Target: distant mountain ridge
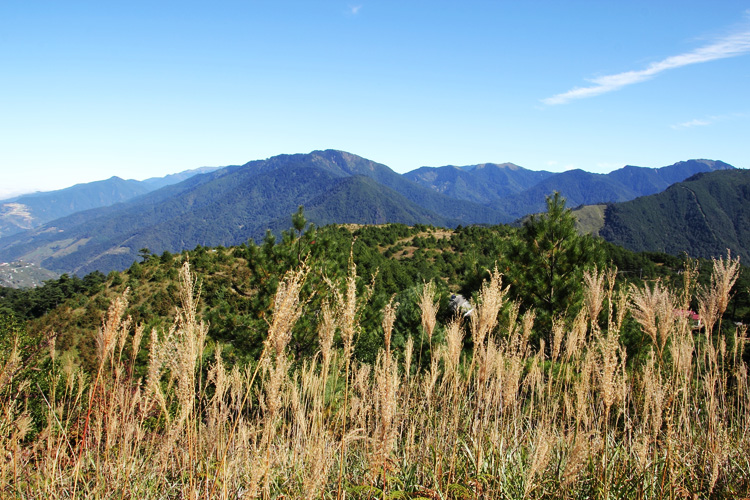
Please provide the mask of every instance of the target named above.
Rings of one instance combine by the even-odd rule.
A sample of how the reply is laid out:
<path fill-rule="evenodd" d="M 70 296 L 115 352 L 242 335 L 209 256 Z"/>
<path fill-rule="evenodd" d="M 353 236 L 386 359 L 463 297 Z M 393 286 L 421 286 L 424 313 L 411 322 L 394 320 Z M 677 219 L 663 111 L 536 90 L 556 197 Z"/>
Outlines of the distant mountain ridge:
<path fill-rule="evenodd" d="M 424 167 L 408 172 L 403 176 L 417 183 L 454 198 L 485 204 L 490 204 L 508 196 L 522 192 L 549 177 L 555 175 L 551 172 L 529 170 L 511 163 L 496 164 L 492 163 L 464 166 Z"/>
<path fill-rule="evenodd" d="M 26 194 L 0 201 L 0 238 L 21 232 L 74 213 L 115 204 L 126 201 L 171 184 L 175 184 L 195 175 L 212 171 L 219 167 L 203 167 L 161 177 L 153 177 L 143 181 L 127 180 L 114 176 L 105 180 L 83 183 L 59 190 Z"/>
<path fill-rule="evenodd" d="M 735 168 L 725 162 L 701 159 L 682 161 L 666 167 L 654 168 L 626 166 L 606 174 L 597 174 L 578 169 L 557 173 L 528 170 L 512 164 L 485 164 L 486 166 L 422 168 L 403 174 L 416 182 L 459 199 L 471 200 L 499 209 L 515 218 L 543 211 L 546 197 L 554 191 L 559 191 L 570 207 L 602 203 L 627 201 L 637 197 L 656 193 L 699 172 L 729 169 Z"/>
<path fill-rule="evenodd" d="M 139 181 L 150 188 L 150 190 L 154 190 L 159 189 L 168 185 L 175 184 L 187 179 L 195 175 L 212 172 L 223 167 L 198 167 L 200 168 L 191 169 L 160 177 L 152 177 Z"/>
<path fill-rule="evenodd" d="M 137 181 L 129 180 L 124 180 L 118 177 L 112 177 L 105 180 L 82 184 L 59 190 L 48 192 L 43 192 L 24 195 L 6 200 L 0 201 L 0 237 L 6 236 L 39 226 L 45 223 L 76 212 L 113 204 L 133 198 L 148 192 L 149 188 Z"/>

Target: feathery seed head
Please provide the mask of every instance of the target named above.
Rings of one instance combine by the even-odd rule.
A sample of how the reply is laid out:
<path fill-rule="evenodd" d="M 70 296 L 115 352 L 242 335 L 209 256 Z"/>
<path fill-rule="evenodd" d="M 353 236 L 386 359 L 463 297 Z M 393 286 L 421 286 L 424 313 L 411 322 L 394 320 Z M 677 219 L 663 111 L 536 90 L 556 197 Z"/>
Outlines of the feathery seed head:
<path fill-rule="evenodd" d="M 321 321 L 318 328 L 319 342 L 324 365 L 327 366 L 330 360 L 332 344 L 336 328 L 335 313 L 329 301 L 325 300 L 322 305 L 321 310 Z"/>
<path fill-rule="evenodd" d="M 464 334 L 460 324 L 460 319 L 456 318 L 446 327 L 447 356 L 451 373 L 455 373 L 459 364 L 463 343 Z"/>
<path fill-rule="evenodd" d="M 114 299 L 102 321 L 102 325 L 99 330 L 96 340 L 97 350 L 97 355 L 100 365 L 103 365 L 108 358 L 114 351 L 116 345 L 120 342 L 124 342 L 129 326 L 129 321 L 123 321 L 123 317 L 128 305 L 127 296 L 130 290 L 126 288 L 122 295 Z"/>
<path fill-rule="evenodd" d="M 584 270 L 583 274 L 584 288 L 584 298 L 585 304 L 591 324 L 593 330 L 598 328 L 598 319 L 605 293 L 604 290 L 604 283 L 607 273 L 599 271 L 596 264 L 592 270 Z"/>
<path fill-rule="evenodd" d="M 291 339 L 293 327 L 301 315 L 305 302 L 300 300 L 300 292 L 309 270 L 304 262 L 301 267 L 294 271 L 288 271 L 278 286 L 274 302 L 274 311 L 268 334 L 268 341 L 279 358 Z"/>
<path fill-rule="evenodd" d="M 719 314 L 723 314 L 726 310 L 730 297 L 731 290 L 739 276 L 740 262 L 739 256 L 732 260 L 730 250 L 728 250 L 726 262 L 723 258 L 713 259 L 713 271 L 711 279 L 712 285 L 718 295 L 718 302 Z"/>
<path fill-rule="evenodd" d="M 498 315 L 503 305 L 505 297 L 510 287 L 502 288 L 502 272 L 501 274 L 495 266 L 494 271 L 490 271 L 490 278 L 489 282 L 485 280 L 482 285 L 478 300 L 478 304 L 474 312 L 471 316 L 471 331 L 475 346 L 480 347 L 482 346 L 486 337 L 497 325 Z"/>
<path fill-rule="evenodd" d="M 656 281 L 651 289 L 646 283 L 642 289 L 631 284 L 631 313 L 641 326 L 643 330 L 650 338 L 657 349 L 657 353 L 660 357 L 672 332 L 675 321 L 675 302 L 673 297 L 660 281 Z"/>
<path fill-rule="evenodd" d="M 384 334 L 385 350 L 387 355 L 390 356 L 391 348 L 391 340 L 392 332 L 396 317 L 396 311 L 399 305 L 398 301 L 394 303 L 395 295 L 391 297 L 389 303 L 384 307 L 383 314 L 382 326 Z"/>
<path fill-rule="evenodd" d="M 439 302 L 436 297 L 436 290 L 434 282 L 431 281 L 423 285 L 422 292 L 420 296 L 419 305 L 421 312 L 421 322 L 423 330 L 427 334 L 428 340 L 431 344 L 432 337 L 436 322 L 436 318 Z"/>

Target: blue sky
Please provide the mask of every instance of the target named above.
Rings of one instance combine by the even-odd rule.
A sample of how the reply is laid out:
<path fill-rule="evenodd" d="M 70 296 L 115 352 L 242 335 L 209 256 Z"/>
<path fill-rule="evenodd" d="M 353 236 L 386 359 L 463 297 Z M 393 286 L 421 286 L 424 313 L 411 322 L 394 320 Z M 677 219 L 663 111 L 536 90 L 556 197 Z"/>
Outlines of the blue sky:
<path fill-rule="evenodd" d="M 19 191 L 48 190 L 110 177 L 143 179 L 198 167 L 237 164 L 281 154 L 332 148 L 352 152 L 404 172 L 423 166 L 464 165 L 485 162 L 512 162 L 530 169 L 608 171 L 628 164 L 657 167 L 692 158 L 720 159 L 741 168 L 750 168 L 750 1 L 529 1 L 457 2 L 427 1 L 318 1 L 110 2 L 0 0 L 0 198 Z"/>

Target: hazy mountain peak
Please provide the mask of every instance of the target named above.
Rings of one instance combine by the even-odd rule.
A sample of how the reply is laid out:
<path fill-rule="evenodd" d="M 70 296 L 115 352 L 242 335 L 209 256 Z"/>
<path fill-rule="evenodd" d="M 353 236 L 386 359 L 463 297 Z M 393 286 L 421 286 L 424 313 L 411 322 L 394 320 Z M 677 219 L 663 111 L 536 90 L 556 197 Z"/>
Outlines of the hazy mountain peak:
<path fill-rule="evenodd" d="M 693 162 L 704 164 L 713 170 L 724 170 L 735 169 L 735 167 L 731 165 L 724 162 L 718 160 L 702 159 L 694 159 L 683 162 L 679 162 L 674 165 L 687 164 Z"/>

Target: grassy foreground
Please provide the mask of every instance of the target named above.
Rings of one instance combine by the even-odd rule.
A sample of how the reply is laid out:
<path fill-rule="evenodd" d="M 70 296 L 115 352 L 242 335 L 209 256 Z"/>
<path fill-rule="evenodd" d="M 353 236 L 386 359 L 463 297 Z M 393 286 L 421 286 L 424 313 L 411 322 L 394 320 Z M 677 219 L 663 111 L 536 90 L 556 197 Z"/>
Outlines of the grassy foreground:
<path fill-rule="evenodd" d="M 393 352 L 390 340 L 398 304 L 391 303 L 382 311 L 383 346 L 373 366 L 352 358 L 359 331 L 359 314 L 368 297 L 357 292 L 354 264 L 343 283 L 330 283 L 330 297 L 319 312 L 319 354 L 313 359 L 291 360 L 287 344 L 307 298 L 299 295 L 308 270 L 305 266 L 284 276 L 278 288 L 262 357 L 251 365 L 226 368 L 218 347 L 207 357 L 206 327 L 196 315 L 200 292 L 186 262 L 181 271 L 181 305 L 169 332 L 146 332 L 123 316 L 128 295 L 114 301 L 97 335 L 98 370 L 86 374 L 66 359 L 56 359 L 53 342 L 44 385 L 21 376 L 25 353 L 13 351 L 0 368 L 0 494 L 7 498 L 534 498 L 741 498 L 750 495 L 750 394 L 747 363 L 742 358 L 747 338 L 746 328 L 727 328 L 722 319 L 738 270 L 738 261 L 719 259 L 709 287 L 695 287 L 694 269 L 686 269 L 684 290 L 669 290 L 657 281 L 643 288 L 616 286 L 614 271 L 591 271 L 584 275 L 585 306 L 575 318 L 557 318 L 546 344 L 530 346 L 535 315 L 506 300 L 507 291 L 496 269 L 483 285 L 472 315 L 436 326 L 437 299 L 429 283 L 422 293 L 422 343 L 408 342 L 403 352 Z M 627 313 L 635 319 L 652 345 L 646 361 L 629 364 L 619 336 Z M 41 416 L 33 416 L 22 394 L 41 390 L 44 403 Z M 146 376 L 135 377 L 140 344 L 149 344 Z M 697 301 L 702 329 L 682 313 Z M 32 432 L 34 417 L 42 422 L 41 430 Z"/>

